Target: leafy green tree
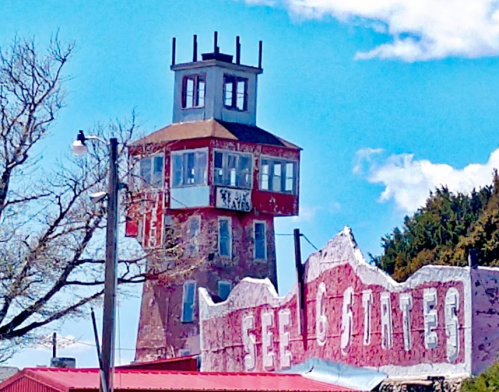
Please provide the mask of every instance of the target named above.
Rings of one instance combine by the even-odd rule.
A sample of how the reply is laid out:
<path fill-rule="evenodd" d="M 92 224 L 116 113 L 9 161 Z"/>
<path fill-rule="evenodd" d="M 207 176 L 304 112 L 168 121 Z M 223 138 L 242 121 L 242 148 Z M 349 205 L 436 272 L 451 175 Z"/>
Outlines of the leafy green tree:
<path fill-rule="evenodd" d="M 461 387 L 459 392 L 494 392 L 499 391 L 499 364 L 494 364 L 485 371 L 476 377 L 465 381 Z"/>
<path fill-rule="evenodd" d="M 389 234 L 382 238 L 383 255 L 377 256 L 371 256 L 372 261 L 379 267 L 401 282 L 426 264 L 463 266 L 467 265 L 467 259 L 470 249 L 476 249 L 479 265 L 495 266 L 499 264 L 499 175 L 494 172 L 493 183 L 469 194 L 453 193 L 445 187 L 440 188 L 430 194 L 425 205 L 421 208 L 411 217 L 405 217 L 402 229 L 396 228 Z"/>

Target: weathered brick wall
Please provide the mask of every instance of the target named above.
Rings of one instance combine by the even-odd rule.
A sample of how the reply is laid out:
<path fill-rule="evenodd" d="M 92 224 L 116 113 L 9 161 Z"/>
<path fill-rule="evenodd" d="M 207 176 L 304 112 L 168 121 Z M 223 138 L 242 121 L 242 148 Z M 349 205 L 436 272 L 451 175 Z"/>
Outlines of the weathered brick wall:
<path fill-rule="evenodd" d="M 477 311 L 472 312 L 472 285 L 469 268 L 438 266 L 425 266 L 404 282 L 398 283 L 377 268 L 365 262 L 348 227 L 347 228 L 328 243 L 326 247 L 309 258 L 305 270 L 305 302 L 306 320 L 304 333 L 300 333 L 300 318 L 296 300 L 297 286 L 284 297 L 279 297 L 268 282 L 252 280 L 242 281 L 233 291 L 227 302 L 215 305 L 208 296 L 201 292 L 202 344 L 203 370 L 271 371 L 285 369 L 312 357 L 356 366 L 376 368 L 392 377 L 413 378 L 444 376 L 464 377 L 471 375 L 472 341 L 472 319 Z M 487 302 L 482 307 L 489 322 L 483 317 L 475 318 L 475 325 L 484 328 L 480 334 L 497 327 L 495 311 L 490 305 L 490 295 L 484 296 L 478 291 L 474 294 Z M 499 287 L 493 275 L 483 272 L 490 278 L 490 286 L 483 289 L 490 293 Z M 490 356 L 498 352 L 494 345 L 499 339 L 490 344 Z M 231 327 L 222 333 L 218 331 L 226 325 Z"/>
<path fill-rule="evenodd" d="M 277 283 L 273 216 L 242 213 L 228 210 L 223 212 L 206 209 L 202 209 L 189 212 L 170 212 L 170 223 L 175 230 L 172 234 L 174 241 L 179 242 L 182 248 L 188 249 L 189 244 L 186 242 L 189 218 L 196 215 L 200 217 L 200 232 L 194 240 L 198 248 L 198 257 L 189 257 L 188 252 L 181 252 L 180 269 L 201 259 L 201 264 L 191 272 L 173 281 L 148 281 L 144 286 L 137 341 L 136 360 L 142 361 L 165 357 L 179 356 L 179 349 L 186 349 L 192 354 L 199 353 L 199 313 L 197 304 L 195 308 L 194 323 L 185 323 L 181 321 L 183 290 L 183 283 L 187 280 L 195 280 L 198 287 L 206 287 L 213 296 L 217 295 L 219 281 L 224 280 L 236 284 L 245 277 L 263 278 L 267 277 Z M 233 237 L 232 246 L 233 258 L 219 257 L 218 250 L 218 216 L 231 217 Z M 266 222 L 267 248 L 267 261 L 254 260 L 254 220 Z M 179 263 L 179 260 L 172 259 L 172 263 Z M 196 292 L 196 303 L 198 297 Z"/>

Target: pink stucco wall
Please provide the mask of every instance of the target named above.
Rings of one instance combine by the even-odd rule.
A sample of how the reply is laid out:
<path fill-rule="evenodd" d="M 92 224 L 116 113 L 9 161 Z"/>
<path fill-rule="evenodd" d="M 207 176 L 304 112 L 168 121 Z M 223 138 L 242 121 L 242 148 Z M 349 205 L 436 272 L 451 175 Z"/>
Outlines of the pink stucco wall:
<path fill-rule="evenodd" d="M 496 358 L 499 351 L 499 306 L 495 303 L 499 298 L 499 270 L 491 268 L 470 269 L 457 267 L 425 266 L 404 282 L 398 283 L 364 260 L 350 230 L 346 228 L 328 243 L 326 247 L 308 258 L 305 269 L 306 327 L 304 333 L 300 333 L 300 313 L 297 307 L 297 286 L 284 297 L 279 297 L 269 280 L 245 279 L 235 287 L 226 302 L 214 304 L 206 291 L 200 289 L 201 346 L 203 371 L 271 371 L 284 369 L 312 357 L 359 366 L 377 368 L 393 377 L 468 376 L 482 371 Z M 403 311 L 402 301 L 409 299 L 411 305 Z"/>

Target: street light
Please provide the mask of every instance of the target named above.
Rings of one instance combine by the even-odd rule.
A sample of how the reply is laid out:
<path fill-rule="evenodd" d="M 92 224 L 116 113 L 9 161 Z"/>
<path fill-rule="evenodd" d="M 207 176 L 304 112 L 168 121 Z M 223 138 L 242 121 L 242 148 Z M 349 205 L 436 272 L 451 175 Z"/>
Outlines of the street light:
<path fill-rule="evenodd" d="M 108 145 L 109 149 L 109 170 L 107 219 L 106 238 L 105 279 L 104 288 L 104 297 L 101 362 L 103 366 L 101 370 L 102 374 L 100 388 L 101 392 L 112 392 L 113 388 L 112 369 L 114 365 L 115 316 L 116 310 L 116 289 L 117 279 L 116 275 L 117 263 L 117 234 L 118 212 L 118 190 L 119 186 L 118 173 L 118 155 L 117 148 L 118 142 L 116 138 L 110 138 L 109 143 L 96 136 L 87 136 L 80 130 L 76 139 L 72 144 L 73 152 L 77 155 L 83 155 L 87 153 L 88 149 L 85 144 L 86 140 L 97 140 Z"/>

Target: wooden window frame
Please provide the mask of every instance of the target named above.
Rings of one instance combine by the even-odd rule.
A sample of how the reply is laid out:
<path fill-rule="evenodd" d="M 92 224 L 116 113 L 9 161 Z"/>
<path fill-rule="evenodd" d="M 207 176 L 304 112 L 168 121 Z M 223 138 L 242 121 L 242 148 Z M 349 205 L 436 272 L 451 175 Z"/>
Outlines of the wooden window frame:
<path fill-rule="evenodd" d="M 213 152 L 213 185 L 223 186 L 240 189 L 244 189 L 251 190 L 253 187 L 253 178 L 254 158 L 251 153 L 244 153 L 236 151 L 216 149 Z M 242 157 L 250 159 L 249 176 L 249 184 L 246 186 L 240 186 L 239 179 L 242 173 L 240 164 Z M 230 182 L 230 176 L 229 169 L 228 165 L 229 155 L 237 156 L 236 171 L 236 184 L 231 186 Z M 220 168 L 215 167 L 215 158 L 217 153 L 222 155 L 222 181 L 217 181 L 216 170 Z"/>
<path fill-rule="evenodd" d="M 207 147 L 197 149 L 174 151 L 171 152 L 170 177 L 170 188 L 178 188 L 200 186 L 206 186 L 208 181 L 208 158 L 209 156 Z M 195 177 L 197 172 L 202 172 L 203 177 L 201 182 L 196 181 L 192 183 L 188 183 L 187 178 L 185 163 L 186 159 L 183 157 L 194 152 L 195 167 L 194 165 Z M 176 165 L 176 157 L 181 156 L 180 183 L 176 185 L 176 174 L 178 171 Z M 204 168 L 196 166 L 198 162 L 197 154 L 201 154 L 202 152 L 205 156 L 205 161 Z"/>
<path fill-rule="evenodd" d="M 249 79 L 244 77 L 237 76 L 232 74 L 224 74 L 223 89 L 223 103 L 225 108 L 230 110 L 234 110 L 238 111 L 243 112 L 248 110 L 248 89 Z M 227 104 L 227 85 L 232 85 L 231 91 L 230 104 Z M 243 104 L 242 108 L 238 107 L 238 95 L 242 94 L 243 100 Z M 243 92 L 239 92 L 238 85 L 240 82 L 244 83 Z"/>
<path fill-rule="evenodd" d="M 284 194 L 297 195 L 298 191 L 298 161 L 270 156 L 261 156 L 260 159 L 259 186 L 259 190 L 267 192 L 280 193 Z M 277 163 L 281 166 L 281 171 L 279 176 L 280 190 L 274 190 L 274 167 Z M 286 190 L 287 181 L 291 178 L 288 175 L 288 165 L 293 164 L 292 190 Z M 264 161 L 266 161 L 268 165 L 268 173 L 263 172 Z M 266 176 L 267 190 L 263 186 L 264 176 Z"/>
<path fill-rule="evenodd" d="M 181 107 L 185 110 L 200 108 L 205 107 L 206 92 L 206 74 L 192 74 L 183 76 L 182 81 Z M 192 80 L 193 88 L 192 96 L 193 97 L 188 97 L 187 93 L 188 80 Z M 204 89 L 200 90 L 201 83 L 203 83 Z M 202 104 L 200 104 L 201 92 L 202 90 Z M 188 98 L 191 100 L 189 107 L 188 105 Z"/>
<path fill-rule="evenodd" d="M 218 220 L 218 253 L 220 257 L 227 258 L 232 258 L 233 256 L 233 235 L 232 230 L 233 232 L 232 223 L 232 218 L 230 217 L 219 217 Z M 222 254 L 222 247 L 221 222 L 224 221 L 228 222 L 228 254 Z"/>

